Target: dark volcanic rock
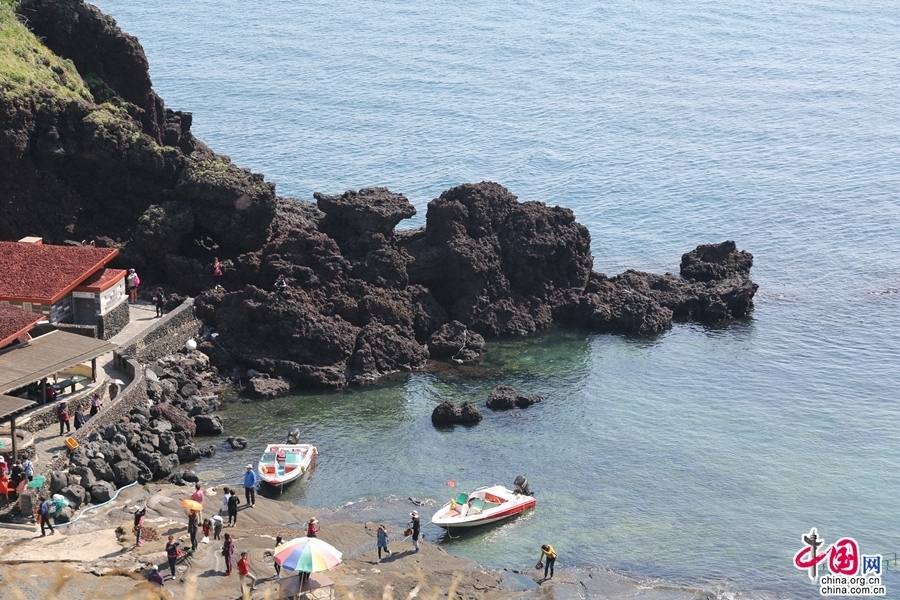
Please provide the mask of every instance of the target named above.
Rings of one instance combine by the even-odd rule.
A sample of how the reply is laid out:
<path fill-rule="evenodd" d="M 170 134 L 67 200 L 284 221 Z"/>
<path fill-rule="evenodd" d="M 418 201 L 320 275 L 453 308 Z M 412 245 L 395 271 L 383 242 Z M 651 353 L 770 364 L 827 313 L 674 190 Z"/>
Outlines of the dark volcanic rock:
<path fill-rule="evenodd" d="M 450 400 L 441 402 L 434 410 L 431 417 L 433 425 L 437 427 L 453 425 L 457 424 L 470 425 L 476 424 L 482 420 L 482 416 L 479 410 L 469 402 L 464 402 L 461 406 L 457 406 Z"/>
<path fill-rule="evenodd" d="M 248 444 L 247 438 L 238 436 L 236 437 L 230 437 L 226 439 L 226 443 L 227 443 L 235 450 L 242 450 L 247 448 Z"/>
<path fill-rule="evenodd" d="M 536 403 L 543 401 L 543 397 L 538 395 L 533 395 L 523 394 L 508 386 L 496 386 L 490 393 L 487 400 L 487 407 L 496 410 L 507 410 L 515 407 L 524 408 Z"/>
<path fill-rule="evenodd" d="M 61 490 L 59 493 L 65 497 L 69 502 L 70 507 L 74 510 L 76 510 L 86 503 L 86 502 L 89 497 L 87 490 L 80 485 L 69 485 Z"/>
<path fill-rule="evenodd" d="M 683 255 L 680 267 L 680 272 L 683 278 L 706 282 L 734 277 L 748 277 L 753 261 L 752 255 L 745 251 L 738 251 L 734 241 L 726 241 L 719 244 L 710 244 L 702 245 Z"/>
<path fill-rule="evenodd" d="M 109 501 L 116 494 L 116 488 L 114 484 L 108 481 L 98 481 L 95 485 L 91 487 L 90 492 L 93 504 L 101 504 Z"/>
<path fill-rule="evenodd" d="M 194 417 L 194 422 L 196 426 L 196 435 L 219 435 L 225 432 L 223 421 L 219 415 L 199 415 Z"/>
<path fill-rule="evenodd" d="M 138 480 L 141 470 L 135 462 L 129 461 L 119 461 L 112 465 L 112 469 L 114 478 L 113 481 L 117 487 L 125 486 Z"/>
<path fill-rule="evenodd" d="M 387 188 L 368 188 L 357 191 L 348 191 L 341 195 L 329 196 L 316 192 L 314 196 L 318 207 L 325 215 L 320 226 L 322 230 L 333 238 L 339 240 L 346 237 L 355 237 L 363 233 L 379 233 L 385 235 L 391 235 L 395 227 L 401 220 L 409 218 L 416 214 L 416 210 L 402 194 L 391 193 Z"/>
<path fill-rule="evenodd" d="M 463 323 L 455 320 L 445 324 L 432 334 L 428 341 L 428 350 L 432 358 L 450 358 L 465 363 L 470 363 L 478 360 L 485 346 L 485 341 L 483 337 L 473 331 L 469 331 Z"/>
<path fill-rule="evenodd" d="M 256 398 L 269 399 L 284 395 L 288 393 L 292 387 L 291 382 L 284 378 L 280 377 L 271 377 L 266 374 L 261 374 L 249 380 L 245 389 L 246 393 L 252 397 Z"/>

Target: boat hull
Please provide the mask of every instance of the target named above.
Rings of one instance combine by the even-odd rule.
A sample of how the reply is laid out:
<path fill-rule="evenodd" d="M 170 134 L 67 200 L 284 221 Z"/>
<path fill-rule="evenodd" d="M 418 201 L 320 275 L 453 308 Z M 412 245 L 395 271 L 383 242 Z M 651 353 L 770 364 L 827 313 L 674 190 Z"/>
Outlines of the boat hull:
<path fill-rule="evenodd" d="M 494 523 L 510 518 L 536 506 L 536 500 L 531 496 L 515 493 L 501 486 L 494 486 L 476 490 L 470 494 L 460 496 L 466 496 L 461 505 L 454 500 L 446 504 L 436 512 L 432 519 L 433 524 L 445 529 L 456 528 L 469 528 Z"/>
<path fill-rule="evenodd" d="M 307 474 L 314 464 L 317 451 L 315 447 L 309 444 L 270 444 L 266 448 L 257 466 L 257 475 L 260 482 L 274 488 L 281 488 L 286 485 L 300 479 Z"/>

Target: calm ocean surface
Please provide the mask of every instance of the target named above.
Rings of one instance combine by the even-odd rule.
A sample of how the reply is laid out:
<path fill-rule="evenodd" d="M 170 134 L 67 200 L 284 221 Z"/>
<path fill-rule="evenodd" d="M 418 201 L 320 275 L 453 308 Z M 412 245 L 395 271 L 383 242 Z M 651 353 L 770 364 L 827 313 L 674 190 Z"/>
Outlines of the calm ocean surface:
<path fill-rule="evenodd" d="M 490 342 L 481 374 L 421 374 L 375 388 L 287 398 L 264 404 L 232 404 L 224 413 L 230 433 L 250 437 L 254 452 L 222 451 L 202 468 L 232 482 L 267 441 L 279 441 L 294 423 L 322 452 L 315 473 L 285 496 L 318 508 L 362 513 L 403 526 L 410 496 L 438 504 L 450 499 L 449 478 L 463 488 L 506 482 L 524 472 L 538 493 L 538 510 L 502 527 L 444 542 L 448 551 L 494 566 L 524 568 L 535 562 L 541 542 L 558 548 L 560 568 L 608 567 L 643 581 L 666 580 L 743 598 L 813 598 L 818 592 L 792 563 L 803 533 L 816 526 L 828 545 L 843 535 L 856 538 L 864 554 L 900 552 L 900 403 L 900 3 L 884 0 L 856 3 L 785 0 L 550 2 L 245 2 L 100 0 L 97 4 L 143 42 L 155 87 L 171 108 L 194 112 L 194 133 L 217 151 L 277 182 L 279 195 L 302 198 L 377 185 L 408 195 L 420 213 L 403 226 L 421 226 L 427 202 L 458 183 L 497 180 L 521 198 L 570 207 L 592 234 L 595 269 L 612 275 L 627 268 L 676 273 L 681 255 L 698 244 L 733 239 L 756 257 L 752 277 L 761 285 L 753 318 L 720 330 L 682 323 L 657 338 L 637 339 L 561 330 L 529 341 Z M 548 397 L 527 411 L 493 414 L 475 428 L 435 431 L 428 416 L 442 398 L 482 402 L 498 383 Z M 888 597 L 900 597 L 900 576 L 887 576 Z"/>

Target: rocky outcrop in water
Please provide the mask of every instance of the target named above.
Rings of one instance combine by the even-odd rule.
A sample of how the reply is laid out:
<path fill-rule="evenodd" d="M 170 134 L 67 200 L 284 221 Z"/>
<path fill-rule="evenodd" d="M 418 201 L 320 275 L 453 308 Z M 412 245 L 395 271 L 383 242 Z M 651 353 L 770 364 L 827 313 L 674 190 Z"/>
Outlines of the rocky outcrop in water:
<path fill-rule="evenodd" d="M 457 406 L 451 401 L 447 400 L 440 403 L 433 411 L 431 418 L 432 422 L 435 427 L 443 427 L 455 425 L 474 425 L 481 421 L 483 417 L 477 407 L 469 402 L 464 402 L 461 406 Z"/>
<path fill-rule="evenodd" d="M 41 235 L 49 242 L 85 239 L 121 249 L 114 266 L 137 267 L 149 290 L 161 282 L 177 293 L 198 294 L 196 314 L 219 333 L 218 341 L 201 346 L 217 369 L 232 369 L 236 362 L 272 378 L 250 385 L 256 395 L 269 398 L 297 385 L 336 388 L 421 369 L 431 357 L 476 363 L 484 350 L 484 337 L 533 335 L 559 322 L 604 332 L 650 335 L 666 330 L 676 318 L 718 325 L 750 314 L 757 285 L 748 277 L 753 257 L 730 242 L 701 246 L 683 256 L 680 276 L 628 272 L 612 277 L 593 272 L 589 233 L 569 209 L 519 200 L 499 183 L 463 184 L 446 191 L 428 204 L 425 228 L 397 231 L 396 226 L 417 212 L 404 195 L 375 187 L 333 195 L 315 193 L 315 203 L 276 197 L 274 184 L 214 153 L 191 134 L 192 115 L 167 109 L 152 89 L 146 57 L 137 40 L 121 31 L 113 20 L 80 0 L 21 0 L 17 13 L 47 47 L 32 35 L 27 57 L 9 57 L 30 75 L 0 93 L 0 194 L 5 208 L 0 214 L 0 238 Z M 171 404 L 193 418 L 206 412 L 196 393 L 161 382 L 158 393 L 172 398 Z M 225 261 L 224 289 L 210 290 L 213 255 Z M 12 27 L 21 27 L 7 4 L 0 4 L 0 17 Z M 203 419 L 202 431 L 217 431 L 215 419 Z M 285 290 L 274 289 L 279 275 L 288 282 Z"/>
<path fill-rule="evenodd" d="M 532 395 L 520 393 L 508 386 L 497 386 L 490 392 L 486 403 L 487 407 L 493 410 L 508 410 L 516 407 L 520 408 L 524 408 L 543 401 L 543 397 L 539 395 Z"/>

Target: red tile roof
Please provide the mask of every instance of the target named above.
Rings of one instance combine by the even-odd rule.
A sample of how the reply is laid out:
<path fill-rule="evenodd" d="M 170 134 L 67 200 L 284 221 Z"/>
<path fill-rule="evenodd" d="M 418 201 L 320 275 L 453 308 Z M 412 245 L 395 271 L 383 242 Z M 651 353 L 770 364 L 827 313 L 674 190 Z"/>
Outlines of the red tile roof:
<path fill-rule="evenodd" d="M 102 268 L 96 272 L 87 279 L 83 281 L 74 289 L 79 291 L 99 293 L 111 287 L 126 277 L 127 273 L 126 270 Z"/>
<path fill-rule="evenodd" d="M 33 328 L 36 323 L 47 318 L 40 314 L 7 305 L 0 305 L 0 348 L 2 348 Z"/>
<path fill-rule="evenodd" d="M 53 304 L 90 276 L 118 254 L 118 249 L 99 248 L 88 246 L 60 246 L 14 242 L 0 242 L 0 300 Z"/>

